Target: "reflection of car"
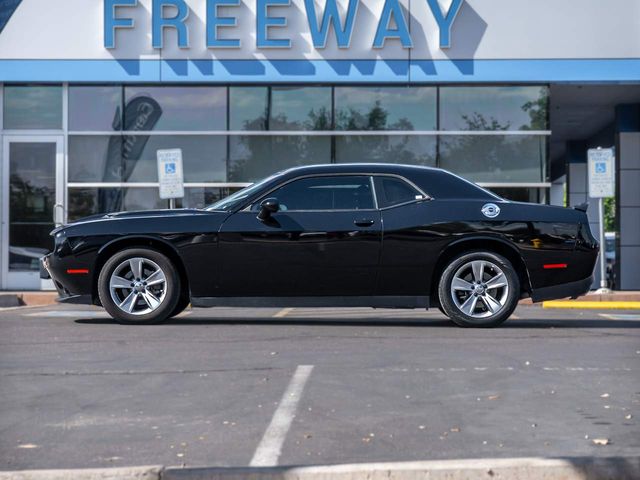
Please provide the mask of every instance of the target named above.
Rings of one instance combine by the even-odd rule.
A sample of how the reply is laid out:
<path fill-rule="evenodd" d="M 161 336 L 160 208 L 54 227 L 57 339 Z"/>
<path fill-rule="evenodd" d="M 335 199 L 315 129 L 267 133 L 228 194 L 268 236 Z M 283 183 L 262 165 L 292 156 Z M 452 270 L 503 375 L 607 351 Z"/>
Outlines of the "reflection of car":
<path fill-rule="evenodd" d="M 244 306 L 361 306 L 410 308 L 439 307 L 457 324 L 465 326 L 493 326 L 507 320 L 521 297 L 531 296 L 534 301 L 580 295 L 590 288 L 598 245 L 590 232 L 584 206 L 580 210 L 507 201 L 453 174 L 434 168 L 377 164 L 345 164 L 302 167 L 281 172 L 202 210 L 182 210 L 130 212 L 94 216 L 54 230 L 55 251 L 43 259 L 64 301 L 102 304 L 115 319 L 124 323 L 146 323 L 159 321 L 178 314 L 190 301 L 193 306 L 239 305 Z"/>
<path fill-rule="evenodd" d="M 39 269 L 39 260 L 44 254 L 48 253 L 46 249 L 31 247 L 9 246 L 9 261 L 12 270 L 24 270 L 26 271 Z"/>

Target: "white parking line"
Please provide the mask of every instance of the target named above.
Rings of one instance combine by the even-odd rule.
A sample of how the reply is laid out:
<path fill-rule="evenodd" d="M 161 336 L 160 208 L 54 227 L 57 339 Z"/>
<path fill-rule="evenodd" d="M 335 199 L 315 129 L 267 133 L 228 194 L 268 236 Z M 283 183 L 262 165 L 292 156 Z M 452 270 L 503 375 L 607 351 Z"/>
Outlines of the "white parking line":
<path fill-rule="evenodd" d="M 260 442 L 250 462 L 250 466 L 254 467 L 261 466 L 276 466 L 281 453 L 282 447 L 293 420 L 300 399 L 305 385 L 313 369 L 313 365 L 299 365 L 296 370 L 273 416 L 271 421 Z"/>
<path fill-rule="evenodd" d="M 43 311 L 31 313 L 23 314 L 23 316 L 34 317 L 67 318 L 80 318 L 84 319 L 95 318 L 109 318 L 108 314 L 104 311 L 88 310 L 60 310 L 56 311 Z"/>
<path fill-rule="evenodd" d="M 636 321 L 640 320 L 640 314 L 623 314 L 603 313 L 599 313 L 600 316 L 607 319 L 612 320 L 619 320 Z"/>
<path fill-rule="evenodd" d="M 272 318 L 282 318 L 284 317 L 294 310 L 294 308 L 284 308 L 272 316 Z"/>

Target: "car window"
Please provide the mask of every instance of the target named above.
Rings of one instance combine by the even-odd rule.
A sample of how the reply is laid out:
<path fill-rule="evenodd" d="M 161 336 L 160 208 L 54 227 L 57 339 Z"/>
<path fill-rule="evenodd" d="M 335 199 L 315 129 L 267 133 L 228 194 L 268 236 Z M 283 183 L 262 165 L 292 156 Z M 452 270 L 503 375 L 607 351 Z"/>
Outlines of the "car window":
<path fill-rule="evenodd" d="M 281 211 L 303 210 L 307 211 L 320 210 L 353 210 L 374 209 L 374 203 L 371 183 L 369 176 L 320 176 L 300 179 L 286 184 L 267 195 L 268 198 L 275 198 L 279 200 Z M 259 204 L 253 208 L 259 208 Z"/>
<path fill-rule="evenodd" d="M 379 209 L 416 200 L 416 196 L 421 196 L 421 193 L 405 181 L 395 177 L 377 176 L 374 180 Z"/>

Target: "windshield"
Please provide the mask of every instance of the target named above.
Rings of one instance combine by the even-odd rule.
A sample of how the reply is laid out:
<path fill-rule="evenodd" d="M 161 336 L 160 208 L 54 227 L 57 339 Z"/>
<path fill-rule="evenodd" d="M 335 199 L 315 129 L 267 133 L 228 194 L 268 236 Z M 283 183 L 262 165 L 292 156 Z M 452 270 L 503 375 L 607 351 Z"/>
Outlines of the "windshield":
<path fill-rule="evenodd" d="M 244 202 L 249 197 L 262 188 L 263 186 L 271 181 L 279 175 L 278 173 L 240 190 L 229 196 L 207 207 L 206 210 L 211 210 L 226 211 L 230 210 Z"/>

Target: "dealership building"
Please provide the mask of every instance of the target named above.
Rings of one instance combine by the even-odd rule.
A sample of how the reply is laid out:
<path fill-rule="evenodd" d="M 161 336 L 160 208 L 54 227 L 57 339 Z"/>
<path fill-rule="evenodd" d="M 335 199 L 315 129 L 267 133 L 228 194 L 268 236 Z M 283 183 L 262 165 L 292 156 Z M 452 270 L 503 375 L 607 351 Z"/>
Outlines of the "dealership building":
<path fill-rule="evenodd" d="M 185 197 L 177 200 L 177 207 L 202 207 L 269 174 L 295 165 L 356 162 L 390 162 L 442 167 L 465 177 L 509 199 L 572 206 L 587 200 L 587 150 L 594 147 L 614 148 L 616 175 L 615 216 L 615 287 L 623 290 L 640 289 L 640 0 L 153 0 L 5 0 L 0 2 L 0 212 L 1 222 L 0 289 L 37 289 L 46 287 L 38 277 L 38 258 L 52 245 L 49 233 L 55 225 L 97 213 L 168 207 L 158 192 L 157 150 L 180 148 L 183 154 Z M 597 201 L 591 201 L 589 216 L 594 233 L 598 229 Z"/>

